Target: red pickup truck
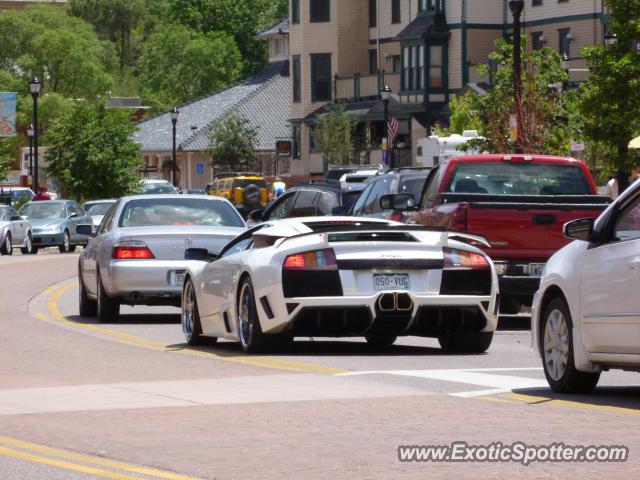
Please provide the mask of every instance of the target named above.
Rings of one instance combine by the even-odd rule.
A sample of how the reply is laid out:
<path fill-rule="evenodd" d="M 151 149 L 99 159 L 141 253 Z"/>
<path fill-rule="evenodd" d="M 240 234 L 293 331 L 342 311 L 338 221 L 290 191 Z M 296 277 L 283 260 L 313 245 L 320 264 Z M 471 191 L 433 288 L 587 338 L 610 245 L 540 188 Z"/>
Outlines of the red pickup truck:
<path fill-rule="evenodd" d="M 546 261 L 559 249 L 570 241 L 563 236 L 563 225 L 572 220 L 585 217 L 596 217 L 611 201 L 608 197 L 598 195 L 592 176 L 583 161 L 570 158 L 550 156 L 513 154 L 509 155 L 477 155 L 456 157 L 442 162 L 429 173 L 420 199 L 413 199 L 409 194 L 397 194 L 380 200 L 400 210 L 412 210 L 409 222 L 480 235 L 488 240 L 492 248 L 486 250 L 496 265 L 500 285 L 501 313 L 518 313 L 523 305 L 530 306 Z"/>

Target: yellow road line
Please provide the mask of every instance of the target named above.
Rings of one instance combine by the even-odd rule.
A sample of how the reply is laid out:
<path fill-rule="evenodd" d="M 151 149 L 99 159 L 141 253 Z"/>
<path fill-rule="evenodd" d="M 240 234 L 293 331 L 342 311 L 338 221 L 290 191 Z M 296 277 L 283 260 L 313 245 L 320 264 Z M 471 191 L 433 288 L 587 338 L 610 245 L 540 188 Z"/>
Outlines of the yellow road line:
<path fill-rule="evenodd" d="M 525 395 L 514 393 L 506 393 L 500 395 L 500 397 L 522 401 L 531 404 L 541 404 L 541 403 L 584 410 L 621 414 L 634 415 L 640 415 L 640 410 L 631 408 L 602 405 L 550 398 L 546 397 Z"/>
<path fill-rule="evenodd" d="M 47 308 L 52 318 L 61 323 L 79 328 L 96 332 L 110 336 L 118 343 L 147 349 L 200 357 L 214 358 L 224 361 L 281 370 L 327 374 L 333 374 L 348 373 L 348 371 L 327 366 L 270 357 L 264 357 L 216 353 L 204 351 L 188 347 L 177 349 L 162 342 L 154 341 L 91 324 L 72 322 L 59 311 L 58 302 L 61 296 L 78 285 L 77 280 L 67 284 L 49 291 L 50 296 L 47 302 Z M 47 316 L 39 312 L 35 314 L 36 318 L 43 320 L 48 320 Z"/>
<path fill-rule="evenodd" d="M 129 472 L 170 480 L 197 480 L 197 478 L 140 466 L 100 457 L 93 457 L 86 455 L 65 451 L 4 436 L 0 436 L 0 444 L 8 445 L 22 449 L 68 460 L 72 460 Z M 0 455 L 3 450 L 3 447 L 0 447 Z M 29 455 L 29 453 L 17 451 L 21 453 Z M 123 477 L 126 478 L 140 478 L 138 477 Z M 12 454 L 17 450 L 11 450 Z M 120 478 L 118 477 L 109 477 L 112 478 Z"/>
<path fill-rule="evenodd" d="M 470 397 L 470 398 L 488 401 L 500 403 L 518 403 L 513 401 L 489 396 L 480 396 L 476 397 Z"/>

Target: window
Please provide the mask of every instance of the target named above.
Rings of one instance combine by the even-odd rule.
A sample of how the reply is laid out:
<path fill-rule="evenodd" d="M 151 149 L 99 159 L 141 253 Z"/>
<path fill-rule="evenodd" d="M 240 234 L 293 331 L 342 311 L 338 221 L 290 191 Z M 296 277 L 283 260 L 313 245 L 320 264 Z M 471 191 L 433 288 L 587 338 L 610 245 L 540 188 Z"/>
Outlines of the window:
<path fill-rule="evenodd" d="M 559 51 L 560 55 L 566 54 L 570 58 L 570 29 L 562 29 L 558 31 L 559 35 Z"/>
<path fill-rule="evenodd" d="M 292 72 L 293 94 L 293 102 L 297 103 L 301 101 L 301 74 L 300 55 L 293 55 L 292 58 Z"/>
<path fill-rule="evenodd" d="M 373 49 L 372 49 L 370 50 L 369 51 L 369 74 L 373 75 L 377 73 L 378 72 L 377 57 L 377 50 Z"/>
<path fill-rule="evenodd" d="M 424 11 L 422 10 L 432 11 L 436 9 L 436 8 L 440 8 L 441 10 L 441 5 L 438 4 L 443 0 L 418 0 L 418 11 Z"/>
<path fill-rule="evenodd" d="M 416 56 L 416 46 L 410 46 L 409 49 L 409 90 L 414 90 L 415 86 L 415 76 L 416 62 L 415 64 Z"/>
<path fill-rule="evenodd" d="M 328 101 L 332 99 L 331 84 L 331 54 L 311 54 L 311 77 L 312 101 Z"/>
<path fill-rule="evenodd" d="M 401 56 L 399 55 L 396 55 L 392 56 L 392 72 L 395 73 L 400 73 L 401 69 Z"/>
<path fill-rule="evenodd" d="M 284 55 L 284 40 L 281 38 L 277 38 L 274 43 L 274 47 L 275 53 L 274 51 L 274 56 L 280 56 Z"/>
<path fill-rule="evenodd" d="M 365 204 L 370 193 L 374 186 L 373 183 L 366 187 L 358 198 L 353 207 L 351 214 L 354 216 L 362 216 Z"/>
<path fill-rule="evenodd" d="M 392 24 L 396 24 L 401 22 L 401 7 L 400 0 L 392 0 L 391 5 L 391 22 Z"/>
<path fill-rule="evenodd" d="M 416 73 L 417 78 L 416 81 L 416 90 L 422 90 L 424 87 L 423 83 L 424 69 L 424 46 L 421 45 L 418 49 L 417 54 L 418 55 L 417 62 L 418 67 Z"/>
<path fill-rule="evenodd" d="M 297 192 L 293 192 L 287 193 L 276 201 L 270 210 L 267 214 L 267 219 L 272 220 L 286 218 L 288 217 L 292 209 L 295 198 Z"/>
<path fill-rule="evenodd" d="M 291 20 L 293 24 L 299 24 L 300 22 L 300 0 L 292 0 L 291 7 Z"/>
<path fill-rule="evenodd" d="M 292 217 L 296 217 L 315 216 L 315 200 L 317 193 L 316 191 L 301 191 L 297 197 L 293 208 L 290 215 Z"/>
<path fill-rule="evenodd" d="M 330 0 L 310 0 L 310 22 L 330 22 Z"/>
<path fill-rule="evenodd" d="M 539 6 L 543 5 L 543 0 L 532 0 L 531 6 Z"/>
<path fill-rule="evenodd" d="M 614 239 L 619 239 L 620 241 L 640 239 L 640 200 L 637 200 L 628 207 L 622 213 L 616 222 L 614 232 Z"/>
<path fill-rule="evenodd" d="M 375 182 L 366 200 L 366 204 L 364 206 L 364 214 L 369 215 L 373 213 L 377 213 L 382 211 L 380 204 L 380 198 L 384 195 L 389 193 L 390 189 L 390 178 L 384 178 Z"/>
<path fill-rule="evenodd" d="M 402 47 L 402 61 L 403 69 L 402 67 L 403 79 L 403 90 L 409 90 L 409 74 L 410 76 L 409 69 L 410 62 L 409 55 L 410 51 L 409 47 Z"/>
<path fill-rule="evenodd" d="M 539 50 L 543 48 L 544 46 L 543 38 L 543 33 L 541 32 L 533 32 L 531 33 L 532 45 L 532 49 L 535 50 Z"/>
<path fill-rule="evenodd" d="M 329 193 L 321 192 L 318 194 L 317 205 L 317 215 L 332 215 L 333 209 L 333 196 Z"/>
<path fill-rule="evenodd" d="M 369 0 L 369 26 L 370 28 L 378 26 L 377 25 L 377 0 Z"/>
<path fill-rule="evenodd" d="M 440 45 L 430 45 L 429 62 L 429 88 L 444 88 L 443 73 L 443 47 Z"/>

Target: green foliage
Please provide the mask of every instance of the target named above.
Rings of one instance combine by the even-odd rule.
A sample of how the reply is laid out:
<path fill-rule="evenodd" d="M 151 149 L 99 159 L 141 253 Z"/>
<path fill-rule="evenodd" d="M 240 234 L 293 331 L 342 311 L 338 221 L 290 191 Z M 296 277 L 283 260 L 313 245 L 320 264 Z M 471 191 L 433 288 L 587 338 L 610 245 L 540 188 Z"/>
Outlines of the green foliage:
<path fill-rule="evenodd" d="M 132 60 L 131 41 L 132 31 L 139 25 L 146 9 L 145 0 L 71 0 L 68 5 L 69 12 L 73 15 L 82 18 L 93 25 L 96 31 L 101 38 L 110 40 L 117 46 L 120 63 L 120 70 L 124 69 L 125 65 L 130 65 Z"/>
<path fill-rule="evenodd" d="M 319 118 L 316 125 L 313 133 L 316 144 L 316 150 L 322 153 L 325 166 L 329 164 L 348 164 L 355 149 L 355 144 L 354 131 L 359 119 L 352 116 L 348 115 L 343 104 L 339 103 L 334 103 L 327 106 L 327 114 Z"/>
<path fill-rule="evenodd" d="M 526 38 L 523 36 L 522 93 L 521 99 L 522 109 L 522 150 L 527 153 L 551 153 L 564 154 L 568 153 L 570 134 L 563 99 L 564 95 L 558 87 L 568 78 L 561 66 L 560 56 L 553 49 L 547 48 L 526 52 Z M 489 60 L 499 67 L 493 75 L 493 86 L 483 97 L 475 92 L 468 92 L 450 103 L 452 124 L 451 133 L 460 133 L 466 129 L 477 129 L 484 138 L 475 139 L 467 144 L 468 148 L 475 147 L 488 151 L 505 153 L 512 152 L 515 146 L 509 139 L 510 114 L 515 112 L 513 77 L 513 66 L 512 45 L 503 39 L 496 41 L 497 50 L 489 55 Z M 480 75 L 488 77 L 490 73 L 490 65 L 478 65 Z"/>
<path fill-rule="evenodd" d="M 632 166 L 640 164 L 640 152 L 628 150 L 628 144 L 632 139 L 640 134 L 640 127 L 638 123 L 640 116 L 640 51 L 632 47 L 635 41 L 640 41 L 640 0 L 606 0 L 605 4 L 611 8 L 611 15 L 608 26 L 609 30 L 617 35 L 617 44 L 608 47 L 594 46 L 583 49 L 583 54 L 587 60 L 591 73 L 578 106 L 582 117 L 582 131 L 588 140 L 601 145 L 608 153 L 610 169 L 617 171 L 621 185 L 627 183 L 627 175 Z"/>
<path fill-rule="evenodd" d="M 234 111 L 213 123 L 208 134 L 209 145 L 208 152 L 212 158 L 212 167 L 216 170 L 246 170 L 254 158 L 255 152 L 255 144 L 257 140 L 257 131 L 251 126 L 249 122 L 238 113 Z"/>
<path fill-rule="evenodd" d="M 238 78 L 241 67 L 241 57 L 233 39 L 224 32 L 199 33 L 182 26 L 175 26 L 162 29 L 151 35 L 145 46 L 140 62 L 141 79 L 145 87 L 161 96 L 167 105 L 179 103 L 207 94 L 224 87 Z"/>
<path fill-rule="evenodd" d="M 12 137 L 0 138 L 0 181 L 6 180 L 8 172 L 11 168 L 16 168 L 19 163 L 20 153 L 20 149 L 23 139 L 21 135 L 17 135 Z"/>
<path fill-rule="evenodd" d="M 126 112 L 107 110 L 104 102 L 93 103 L 84 101 L 77 104 L 50 129 L 48 138 L 50 147 L 47 153 L 48 168 L 46 172 L 57 180 L 65 194 L 80 199 L 90 199 L 119 197 L 135 191 L 137 187 L 138 177 L 134 171 L 141 166 L 138 156 L 140 146 L 131 139 L 135 128 Z"/>
<path fill-rule="evenodd" d="M 9 11 L 0 13 L 0 59 L 0 68 L 20 80 L 21 92 L 27 93 L 27 84 L 31 74 L 36 73 L 44 83 L 44 88 L 50 92 L 56 92 L 72 98 L 92 98 L 110 89 L 113 81 L 109 71 L 115 64 L 115 51 L 111 43 L 100 41 L 90 25 L 80 19 L 68 16 L 64 9 L 50 6 L 35 6 L 19 12 Z"/>
<path fill-rule="evenodd" d="M 170 11 L 171 16 L 180 23 L 188 27 L 205 33 L 219 31 L 227 32 L 234 38 L 241 52 L 244 62 L 243 75 L 249 75 L 255 73 L 263 66 L 267 58 L 265 41 L 255 40 L 256 33 L 288 14 L 288 0 L 172 0 Z"/>

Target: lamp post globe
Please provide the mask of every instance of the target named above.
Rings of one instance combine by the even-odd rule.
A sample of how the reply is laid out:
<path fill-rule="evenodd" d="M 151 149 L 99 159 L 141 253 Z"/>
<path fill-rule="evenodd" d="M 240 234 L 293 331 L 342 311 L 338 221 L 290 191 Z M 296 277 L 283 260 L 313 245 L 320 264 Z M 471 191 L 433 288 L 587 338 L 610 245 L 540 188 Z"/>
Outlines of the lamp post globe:
<path fill-rule="evenodd" d="M 177 169 L 176 146 L 176 127 L 179 116 L 179 111 L 175 106 L 169 112 L 172 125 L 172 182 L 173 186 L 177 188 L 178 184 L 177 179 Z"/>
<path fill-rule="evenodd" d="M 38 98 L 42 88 L 42 84 L 36 75 L 33 75 L 29 83 L 29 87 L 33 100 L 33 119 L 32 123 L 33 129 L 33 168 L 32 185 L 36 194 L 39 193 L 38 164 Z"/>

